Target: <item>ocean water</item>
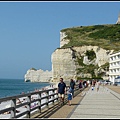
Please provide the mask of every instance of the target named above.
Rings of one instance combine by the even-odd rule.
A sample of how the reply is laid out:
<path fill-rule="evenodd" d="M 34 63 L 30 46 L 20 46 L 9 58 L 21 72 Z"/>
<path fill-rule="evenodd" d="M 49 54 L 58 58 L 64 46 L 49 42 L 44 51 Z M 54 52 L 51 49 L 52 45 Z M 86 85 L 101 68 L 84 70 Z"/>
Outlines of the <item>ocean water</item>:
<path fill-rule="evenodd" d="M 36 83 L 30 82 L 25 82 L 24 79 L 0 79 L 0 98 L 11 96 L 18 95 L 22 93 L 22 92 L 27 93 L 35 90 L 36 89 L 40 89 L 47 86 L 51 85 L 51 83 L 41 82 L 36 82 L 38 83 L 34 82 Z"/>

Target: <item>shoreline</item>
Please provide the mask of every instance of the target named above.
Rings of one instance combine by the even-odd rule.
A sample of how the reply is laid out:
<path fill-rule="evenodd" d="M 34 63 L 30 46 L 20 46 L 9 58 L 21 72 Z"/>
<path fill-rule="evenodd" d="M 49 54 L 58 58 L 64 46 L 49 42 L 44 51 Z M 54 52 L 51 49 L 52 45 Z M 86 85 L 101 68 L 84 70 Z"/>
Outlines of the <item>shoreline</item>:
<path fill-rule="evenodd" d="M 39 90 L 40 89 L 47 86 L 52 85 L 50 84 L 54 85 L 56 83 L 48 82 L 33 82 L 35 83 L 31 82 L 26 82 L 25 84 L 23 80 L 19 82 L 17 84 L 17 80 L 15 78 L 15 81 L 12 81 L 12 85 L 10 82 L 10 86 L 9 88 L 9 83 L 6 82 L 8 80 L 9 80 L 8 78 L 7 80 L 5 79 L 6 80 L 5 83 L 4 82 L 3 78 L 2 81 L 0 81 L 3 86 L 2 86 L 0 90 L 1 90 L 0 99 L 9 97 L 14 96 L 21 95 L 19 94 L 26 93 L 24 94 L 29 93 L 30 93 L 37 89 Z M 19 84 L 20 82 L 20 89 L 17 87 L 19 87 Z M 21 84 L 22 86 L 23 84 L 23 89 L 21 89 L 22 88 Z M 15 82 L 15 86 L 14 83 L 13 82 Z M 5 89 L 4 87 L 5 85 Z M 29 87 L 30 86 L 32 87 Z"/>

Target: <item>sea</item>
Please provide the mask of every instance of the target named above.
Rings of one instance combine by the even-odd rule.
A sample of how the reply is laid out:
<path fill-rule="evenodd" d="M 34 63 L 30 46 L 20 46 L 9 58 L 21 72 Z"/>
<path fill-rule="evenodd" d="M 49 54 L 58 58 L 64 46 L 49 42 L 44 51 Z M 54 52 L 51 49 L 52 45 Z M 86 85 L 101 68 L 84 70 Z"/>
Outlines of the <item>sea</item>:
<path fill-rule="evenodd" d="M 52 85 L 52 83 L 46 82 L 25 82 L 24 79 L 0 79 L 0 98 L 2 98 L 12 96 L 19 95 L 24 92 L 24 93 L 28 93 L 34 91 L 36 90 L 34 89 L 40 89 L 47 86 Z"/>

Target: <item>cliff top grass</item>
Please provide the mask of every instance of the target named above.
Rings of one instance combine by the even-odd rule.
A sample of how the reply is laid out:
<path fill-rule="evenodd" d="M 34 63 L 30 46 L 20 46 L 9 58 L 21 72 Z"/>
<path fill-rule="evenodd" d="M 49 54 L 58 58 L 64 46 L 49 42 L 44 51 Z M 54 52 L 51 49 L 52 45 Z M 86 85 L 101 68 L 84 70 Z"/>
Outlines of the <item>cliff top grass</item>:
<path fill-rule="evenodd" d="M 105 25 L 100 25 L 86 26 L 82 26 L 70 28 L 62 29 L 61 32 L 65 32 L 66 36 L 67 35 L 64 39 L 69 39 L 69 43 L 64 45 L 64 46 L 60 47 L 63 48 L 67 48 L 72 46 L 76 46 L 77 47 L 86 45 L 89 46 L 89 45 L 94 46 L 98 46 L 104 49 L 109 50 L 119 51 L 120 50 L 119 45 L 120 47 L 120 24 L 107 24 Z"/>

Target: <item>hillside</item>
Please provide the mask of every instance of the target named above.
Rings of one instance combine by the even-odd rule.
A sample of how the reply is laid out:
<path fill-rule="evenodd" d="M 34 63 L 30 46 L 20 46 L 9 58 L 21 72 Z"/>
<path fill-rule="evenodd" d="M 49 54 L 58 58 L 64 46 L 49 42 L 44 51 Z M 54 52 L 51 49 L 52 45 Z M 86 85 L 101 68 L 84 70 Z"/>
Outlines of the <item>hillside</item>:
<path fill-rule="evenodd" d="M 99 25 L 87 26 L 83 26 L 70 28 L 62 29 L 61 32 L 65 32 L 66 36 L 67 35 L 64 39 L 69 39 L 69 43 L 64 45 L 64 46 L 60 47 L 63 48 L 67 48 L 73 46 L 77 47 L 80 46 L 88 45 L 95 46 L 99 46 L 99 47 L 104 49 L 109 50 L 119 51 L 119 47 L 116 47 L 120 45 L 120 24 L 108 24 L 106 25 Z"/>

